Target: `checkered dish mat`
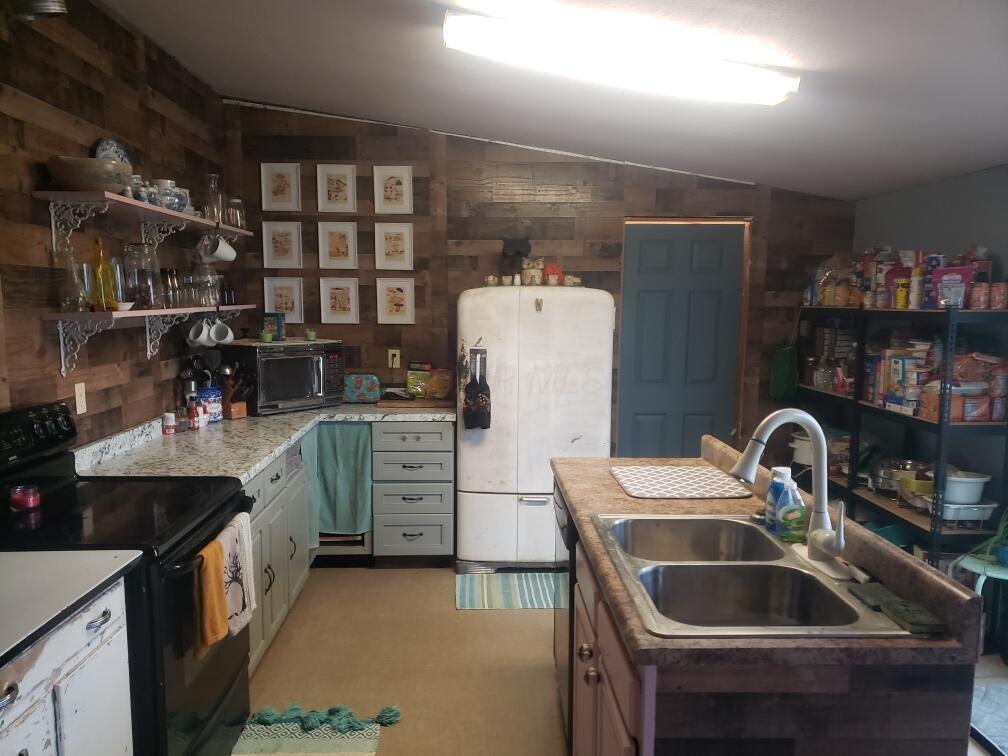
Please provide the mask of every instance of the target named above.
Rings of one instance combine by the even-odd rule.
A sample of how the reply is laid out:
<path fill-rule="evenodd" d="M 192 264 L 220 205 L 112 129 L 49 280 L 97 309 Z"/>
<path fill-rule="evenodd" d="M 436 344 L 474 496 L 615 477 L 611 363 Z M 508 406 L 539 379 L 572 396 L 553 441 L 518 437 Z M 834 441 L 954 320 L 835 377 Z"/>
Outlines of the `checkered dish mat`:
<path fill-rule="evenodd" d="M 742 498 L 752 495 L 749 490 L 733 477 L 710 465 L 637 466 L 614 466 L 611 470 L 613 476 L 628 495 L 637 498 L 676 499 Z"/>

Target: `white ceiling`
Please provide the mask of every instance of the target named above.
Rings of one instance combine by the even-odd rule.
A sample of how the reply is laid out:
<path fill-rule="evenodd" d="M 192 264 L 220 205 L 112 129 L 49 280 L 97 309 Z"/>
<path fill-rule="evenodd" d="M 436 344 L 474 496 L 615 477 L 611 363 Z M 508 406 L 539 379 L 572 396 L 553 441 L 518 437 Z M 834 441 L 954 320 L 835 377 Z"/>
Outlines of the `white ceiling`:
<path fill-rule="evenodd" d="M 444 6 L 427 0 L 103 0 L 225 96 L 339 114 L 772 185 L 829 196 L 854 199 L 1008 162 L 1008 2 L 1001 0 L 584 0 L 732 33 L 751 35 L 791 57 L 802 78 L 798 95 L 775 107 L 703 103 L 654 97 L 608 89 L 506 66 L 443 48 L 441 33 Z"/>

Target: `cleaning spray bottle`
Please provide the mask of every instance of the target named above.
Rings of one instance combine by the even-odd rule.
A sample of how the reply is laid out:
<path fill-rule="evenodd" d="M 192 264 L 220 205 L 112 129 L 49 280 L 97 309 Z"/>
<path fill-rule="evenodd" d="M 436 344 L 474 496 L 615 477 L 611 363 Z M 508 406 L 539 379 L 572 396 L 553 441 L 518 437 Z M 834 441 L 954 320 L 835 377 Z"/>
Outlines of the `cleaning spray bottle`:
<path fill-rule="evenodd" d="M 794 480 L 787 480 L 783 493 L 777 498 L 775 517 L 775 533 L 782 540 L 788 543 L 805 543 L 808 520 L 807 508 Z"/>

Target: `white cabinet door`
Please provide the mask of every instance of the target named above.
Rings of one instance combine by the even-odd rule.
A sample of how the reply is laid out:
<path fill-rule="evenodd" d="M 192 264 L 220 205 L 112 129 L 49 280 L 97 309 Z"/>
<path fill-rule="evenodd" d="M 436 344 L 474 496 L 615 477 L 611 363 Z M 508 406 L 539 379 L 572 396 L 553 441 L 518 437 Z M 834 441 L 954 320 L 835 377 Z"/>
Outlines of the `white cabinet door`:
<path fill-rule="evenodd" d="M 553 563 L 555 559 L 555 538 L 556 524 L 552 496 L 544 495 L 528 496 L 519 494 L 517 509 L 517 562 Z"/>
<path fill-rule="evenodd" d="M 256 609 L 252 614 L 249 625 L 250 649 L 250 671 L 256 666 L 262 654 L 265 650 L 268 609 L 268 605 L 264 598 L 264 589 L 269 581 L 269 577 L 265 570 L 263 528 L 264 518 L 258 518 L 252 525 L 253 580 L 255 592 Z"/>
<path fill-rule="evenodd" d="M 54 694 L 58 725 L 58 753 L 63 754 L 133 754 L 127 632 L 123 627 L 113 637 L 55 685 Z"/>
<path fill-rule="evenodd" d="M 460 411 L 457 426 L 458 450 L 458 490 L 487 493 L 514 493 L 520 490 L 517 483 L 518 429 L 514 421 L 518 411 L 518 289 L 489 287 L 464 291 L 460 296 L 458 304 L 458 348 L 467 365 L 471 348 L 485 348 L 487 381 L 491 391 L 491 428 L 465 430 Z M 461 389 L 469 380 L 469 375 L 459 375 L 459 402 L 463 393 Z"/>
<path fill-rule="evenodd" d="M 288 489 L 289 496 L 286 504 L 289 553 L 288 573 L 289 601 L 291 605 L 301 591 L 308 576 L 310 557 L 308 544 L 309 538 L 309 514 L 307 489 L 304 475 L 299 475 L 297 479 L 290 483 Z"/>
<path fill-rule="evenodd" d="M 520 290 L 518 431 L 521 442 L 518 448 L 518 487 L 515 491 L 531 494 L 548 493 L 553 490 L 552 457 L 604 457 L 609 455 L 611 428 L 613 342 L 615 310 L 612 295 L 602 290 L 568 287 L 524 287 Z M 496 394 L 492 393 L 493 409 L 496 414 Z"/>
<path fill-rule="evenodd" d="M 265 598 L 269 604 L 268 621 L 264 626 L 267 640 L 272 640 L 287 613 L 289 598 L 288 573 L 289 547 L 287 527 L 286 500 L 286 491 L 272 503 L 267 511 L 269 540 L 267 551 L 267 564 L 270 580 Z"/>
<path fill-rule="evenodd" d="M 513 494 L 488 494 L 463 492 L 459 491 L 457 497 L 456 527 L 457 531 L 457 558 L 466 561 L 493 561 L 514 562 L 517 557 L 517 496 Z"/>
<path fill-rule="evenodd" d="M 56 752 L 56 742 L 54 704 L 51 696 L 46 695 L 14 722 L 0 731 L 0 756 L 54 756 Z"/>

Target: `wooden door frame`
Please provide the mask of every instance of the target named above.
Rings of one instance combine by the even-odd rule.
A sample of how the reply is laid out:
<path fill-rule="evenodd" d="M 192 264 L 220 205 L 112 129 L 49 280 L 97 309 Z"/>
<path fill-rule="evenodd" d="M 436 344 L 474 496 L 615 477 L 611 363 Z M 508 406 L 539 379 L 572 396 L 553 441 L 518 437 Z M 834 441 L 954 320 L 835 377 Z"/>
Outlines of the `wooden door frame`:
<path fill-rule="evenodd" d="M 751 245 L 753 216 L 722 216 L 704 217 L 700 216 L 652 218 L 631 216 L 624 219 L 623 254 L 620 276 L 620 306 L 617 330 L 621 350 L 623 345 L 622 336 L 622 317 L 625 304 L 624 287 L 624 275 L 626 264 L 626 227 L 633 225 L 743 225 L 743 253 L 740 285 L 741 289 L 738 330 L 737 360 L 735 381 L 736 389 L 736 400 L 733 418 L 732 440 L 734 445 L 738 446 L 741 430 L 744 389 L 745 365 L 748 336 L 748 322 Z M 616 415 L 613 421 L 618 433 L 619 421 L 619 390 L 616 394 Z M 619 365 L 619 355 L 616 354 L 616 364 Z M 622 378 L 617 374 L 617 381 Z"/>

